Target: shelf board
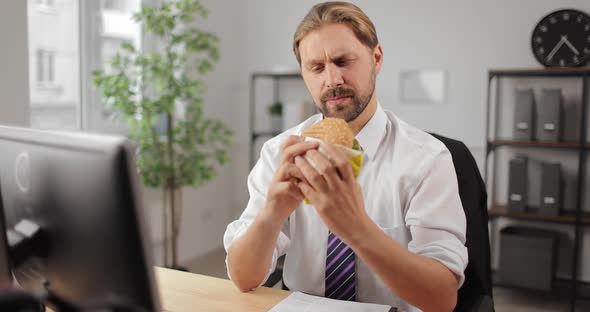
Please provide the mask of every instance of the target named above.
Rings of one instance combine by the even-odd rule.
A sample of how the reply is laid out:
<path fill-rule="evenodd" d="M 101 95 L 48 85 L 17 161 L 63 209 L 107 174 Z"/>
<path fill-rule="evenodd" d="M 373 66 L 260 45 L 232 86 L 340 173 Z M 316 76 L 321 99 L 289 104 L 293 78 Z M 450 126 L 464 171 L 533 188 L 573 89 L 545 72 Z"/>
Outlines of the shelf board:
<path fill-rule="evenodd" d="M 252 73 L 252 77 L 255 78 L 279 78 L 277 79 L 285 78 L 290 79 L 301 78 L 301 74 L 298 72 L 255 72 L 257 73 Z"/>
<path fill-rule="evenodd" d="M 590 66 L 585 67 L 563 68 L 558 67 L 556 68 L 526 68 L 518 69 L 514 68 L 512 69 L 508 68 L 504 69 L 493 69 L 488 71 L 489 77 L 498 76 L 528 77 L 555 76 L 577 76 L 590 75 Z"/>
<path fill-rule="evenodd" d="M 568 300 L 571 298 L 573 282 L 570 278 L 554 277 L 553 282 L 553 289 L 548 291 L 531 289 L 512 285 L 504 283 L 500 280 L 498 270 L 492 270 L 492 282 L 494 287 L 499 287 L 519 290 L 528 292 L 533 295 L 554 296 L 559 299 Z M 577 300 L 590 300 L 590 283 L 579 280 L 577 281 L 578 293 Z"/>
<path fill-rule="evenodd" d="M 489 144 L 494 147 L 501 146 L 506 146 L 529 147 L 552 148 L 577 149 L 583 148 L 584 147 L 588 148 L 588 145 L 584 145 L 577 142 L 552 142 L 530 141 L 525 141 L 506 139 L 498 139 L 494 140 L 488 141 Z"/>
<path fill-rule="evenodd" d="M 488 215 L 490 219 L 500 217 L 505 217 L 514 219 L 534 221 L 554 222 L 558 223 L 562 223 L 575 224 L 575 214 L 572 212 L 570 212 L 557 216 L 538 214 L 540 213 L 522 212 L 517 212 L 509 211 L 507 207 L 503 206 L 496 206 L 488 210 Z M 581 221 L 581 225 L 590 225 L 590 215 L 587 213 L 583 213 Z"/>

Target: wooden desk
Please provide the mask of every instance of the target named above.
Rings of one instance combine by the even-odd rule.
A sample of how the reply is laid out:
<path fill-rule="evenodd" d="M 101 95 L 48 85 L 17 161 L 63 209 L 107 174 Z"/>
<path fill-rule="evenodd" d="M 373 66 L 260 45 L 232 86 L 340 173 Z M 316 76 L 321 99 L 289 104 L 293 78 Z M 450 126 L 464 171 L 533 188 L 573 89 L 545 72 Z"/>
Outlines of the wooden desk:
<path fill-rule="evenodd" d="M 288 296 L 290 292 L 278 289 L 262 287 L 253 292 L 245 293 L 240 292 L 238 289 L 231 281 L 207 276 L 166 269 L 157 267 L 155 271 L 161 301 L 164 311 L 174 312 L 193 311 L 230 312 L 229 311 L 257 312 L 268 311 L 275 305 Z"/>

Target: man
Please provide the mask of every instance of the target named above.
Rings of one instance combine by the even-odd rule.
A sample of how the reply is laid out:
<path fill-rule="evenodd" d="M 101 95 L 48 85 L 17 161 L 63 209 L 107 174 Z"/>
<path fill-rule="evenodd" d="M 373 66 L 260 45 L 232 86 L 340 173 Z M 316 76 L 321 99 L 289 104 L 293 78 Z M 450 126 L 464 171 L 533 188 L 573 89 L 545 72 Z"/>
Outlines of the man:
<path fill-rule="evenodd" d="M 331 298 L 392 305 L 408 311 L 451 311 L 456 304 L 458 287 L 462 284 L 468 259 L 465 244 L 466 221 L 458 193 L 457 179 L 450 154 L 443 144 L 430 135 L 403 122 L 392 113 L 382 109 L 375 96 L 375 81 L 383 62 L 383 53 L 372 22 L 357 6 L 341 2 L 328 2 L 314 6 L 297 28 L 294 38 L 294 50 L 305 83 L 321 113 L 265 143 L 260 158 L 248 178 L 250 200 L 240 219 L 229 224 L 224 237 L 224 243 L 228 256 L 226 260 L 230 277 L 240 290 L 249 291 L 263 284 L 274 269 L 279 256 L 286 254 L 283 277 L 285 285 L 292 290 Z M 335 146 L 322 142 L 325 152 L 318 152 L 318 142 L 305 142 L 297 134 L 322 119 L 322 116 L 346 119 L 363 151 L 363 166 L 357 180 L 353 175 L 348 160 Z M 319 170 L 312 168 L 306 158 L 310 158 Z M 306 197 L 312 201 L 309 205 L 301 201 Z"/>

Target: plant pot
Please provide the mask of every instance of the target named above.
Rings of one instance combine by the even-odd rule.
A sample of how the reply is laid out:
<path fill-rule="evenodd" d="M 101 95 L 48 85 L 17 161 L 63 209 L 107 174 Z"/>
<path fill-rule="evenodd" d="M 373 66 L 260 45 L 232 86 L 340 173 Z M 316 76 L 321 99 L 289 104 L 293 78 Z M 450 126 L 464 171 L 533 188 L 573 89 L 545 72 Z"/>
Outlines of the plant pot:
<path fill-rule="evenodd" d="M 278 132 L 282 131 L 283 125 L 283 121 L 282 116 L 278 115 L 272 115 L 270 116 L 271 130 L 274 132 Z"/>

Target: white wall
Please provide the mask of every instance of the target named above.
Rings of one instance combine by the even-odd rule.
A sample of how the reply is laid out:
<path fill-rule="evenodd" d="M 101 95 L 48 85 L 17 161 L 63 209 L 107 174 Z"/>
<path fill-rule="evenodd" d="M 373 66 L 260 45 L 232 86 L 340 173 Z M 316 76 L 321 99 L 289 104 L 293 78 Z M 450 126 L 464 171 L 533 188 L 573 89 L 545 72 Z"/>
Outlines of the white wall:
<path fill-rule="evenodd" d="M 379 38 L 384 50 L 384 67 L 378 79 L 377 92 L 382 105 L 398 114 L 401 118 L 425 130 L 435 132 L 464 141 L 468 145 L 481 167 L 484 160 L 486 80 L 488 68 L 539 67 L 530 50 L 530 36 L 533 28 L 539 20 L 549 12 L 562 8 L 572 8 L 590 12 L 590 1 L 582 0 L 471 1 L 467 0 L 439 1 L 432 0 L 398 1 L 350 1 L 358 4 L 369 16 L 376 25 Z M 249 168 L 247 155 L 249 138 L 248 113 L 248 76 L 250 72 L 270 69 L 277 65 L 296 68 L 297 64 L 292 52 L 292 35 L 299 21 L 316 1 L 308 0 L 293 1 L 285 0 L 248 0 L 246 6 L 237 1 L 228 0 L 223 7 L 229 10 L 240 10 L 239 39 L 238 48 L 233 55 L 240 63 L 227 78 L 233 80 L 236 87 L 231 90 L 232 96 L 240 100 L 232 108 L 232 124 L 238 132 L 233 167 L 234 198 L 232 204 L 235 213 L 240 213 L 247 201 L 246 178 Z M 398 98 L 398 74 L 400 70 L 411 70 L 415 69 L 442 69 L 447 71 L 448 86 L 447 103 L 440 105 L 410 105 L 400 104 Z M 590 235 L 585 235 L 584 255 L 580 262 L 590 262 Z M 302 93 L 301 86 L 294 83 L 286 83 L 281 86 L 292 94 L 293 88 Z M 590 267 L 584 267 L 582 274 L 583 280 L 590 281 Z M 271 99 L 268 95 L 258 105 L 265 105 Z"/>
<path fill-rule="evenodd" d="M 27 28 L 27 6 L 26 1 L 0 1 L 0 12 L 2 12 L 0 20 L 0 41 L 2 45 L 0 57 L 0 124 L 9 125 L 25 126 L 29 125 L 29 104 L 28 71 Z"/>

